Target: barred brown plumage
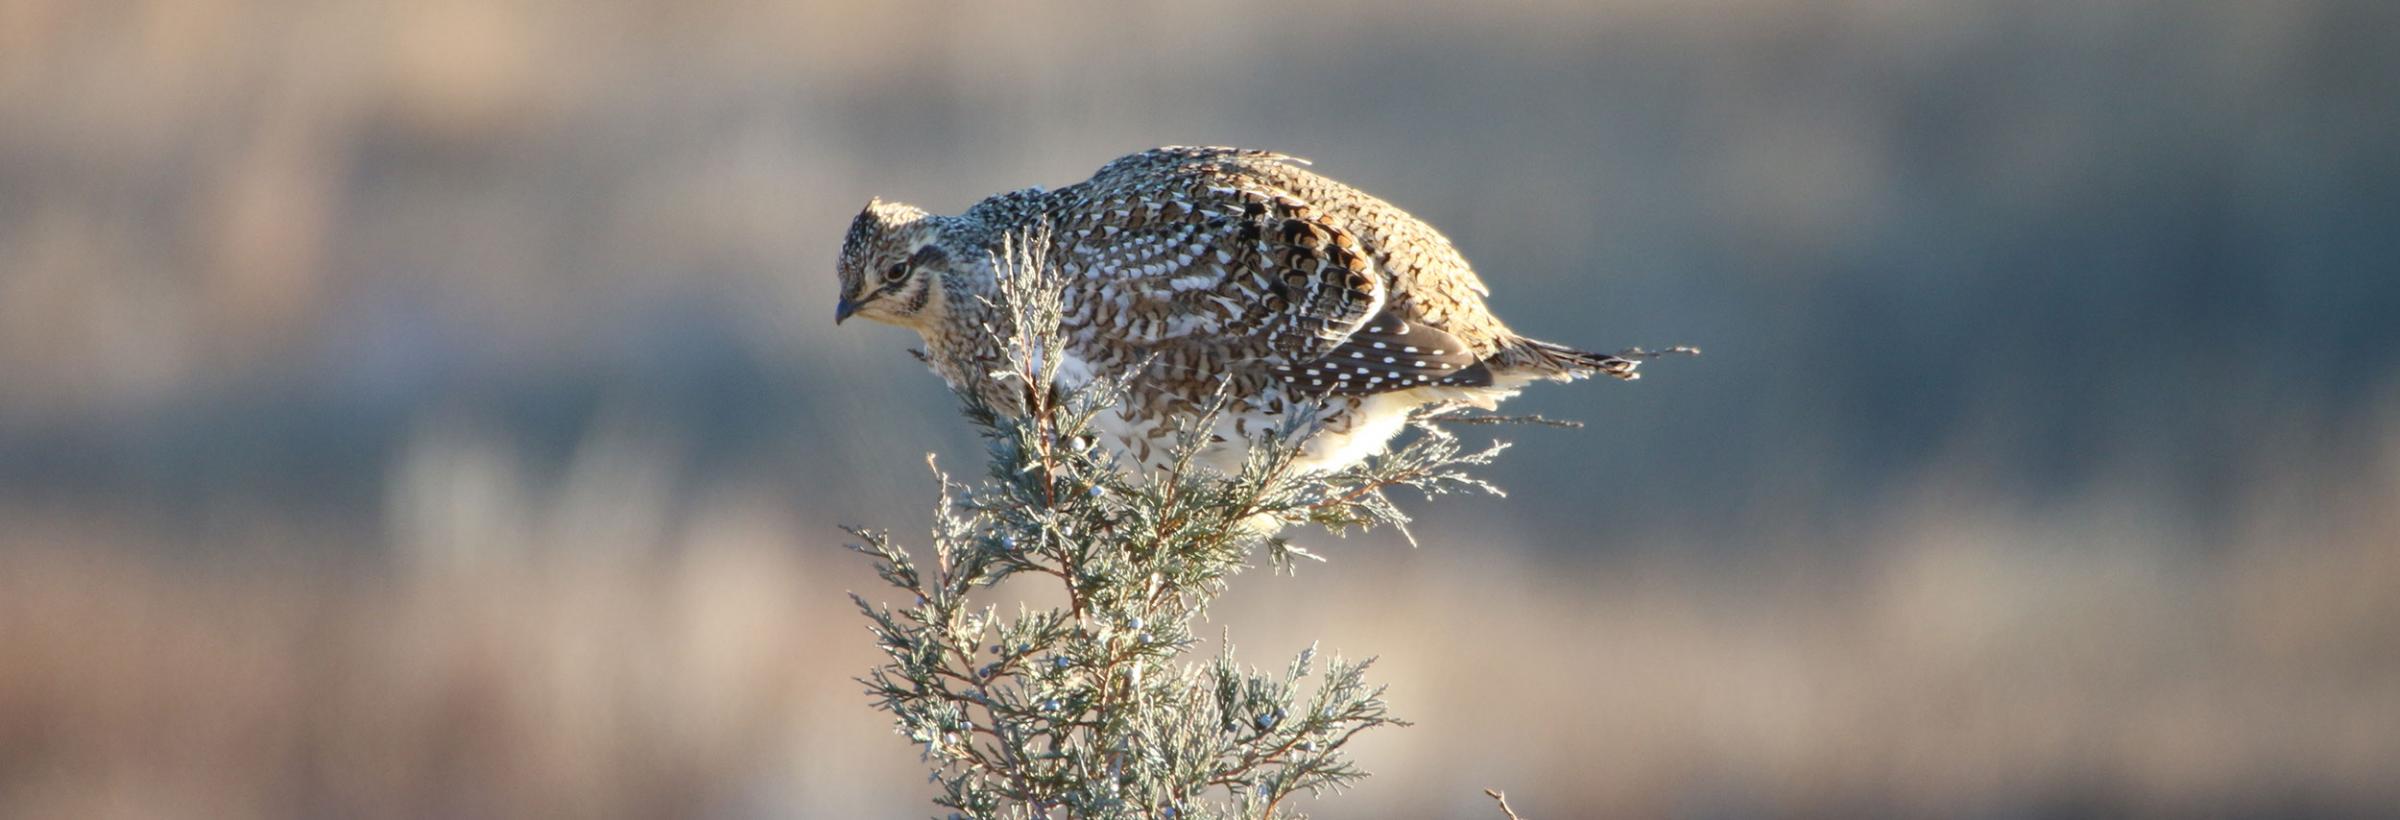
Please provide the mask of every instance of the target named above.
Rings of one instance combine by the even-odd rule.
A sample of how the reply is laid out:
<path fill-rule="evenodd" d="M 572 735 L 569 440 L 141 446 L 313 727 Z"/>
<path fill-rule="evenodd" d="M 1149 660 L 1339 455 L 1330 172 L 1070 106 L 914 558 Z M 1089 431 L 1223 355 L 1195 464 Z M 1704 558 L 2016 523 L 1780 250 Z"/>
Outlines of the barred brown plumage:
<path fill-rule="evenodd" d="M 1177 420 L 1199 416 L 1222 391 L 1232 402 L 1213 432 L 1222 443 L 1204 456 L 1219 467 L 1238 465 L 1247 441 L 1277 428 L 1291 412 L 1313 413 L 1315 425 L 1303 446 L 1304 467 L 1332 470 L 1379 452 L 1413 412 L 1432 406 L 1492 406 L 1534 380 L 1567 381 L 1595 374 L 1637 379 L 1634 359 L 1566 348 L 1516 335 L 1488 311 L 1483 282 L 1444 235 L 1393 205 L 1300 167 L 1306 161 L 1266 151 L 1168 146 L 1109 161 L 1088 180 L 1053 191 L 1026 189 L 989 197 L 956 217 L 935 216 L 910 206 L 873 201 L 851 224 L 838 264 L 841 293 L 837 322 L 854 314 L 916 330 L 925 340 L 924 358 L 943 379 L 1002 408 L 1022 401 L 990 375 L 1002 362 L 995 256 L 1011 237 L 1042 236 L 1041 255 L 1063 275 L 1065 355 L 1059 379 L 1078 383 L 1102 374 L 1128 378 L 1131 388 L 1122 405 L 1102 419 L 1112 445 L 1145 467 L 1158 467 Z"/>

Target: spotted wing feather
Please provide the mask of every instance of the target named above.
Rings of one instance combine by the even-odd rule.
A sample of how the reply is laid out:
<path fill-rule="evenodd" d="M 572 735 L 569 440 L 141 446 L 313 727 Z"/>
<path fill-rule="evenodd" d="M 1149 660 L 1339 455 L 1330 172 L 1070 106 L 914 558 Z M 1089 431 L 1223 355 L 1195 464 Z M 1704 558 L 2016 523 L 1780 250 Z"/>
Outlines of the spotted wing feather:
<path fill-rule="evenodd" d="M 1278 378 L 1304 392 L 1343 395 L 1360 395 L 1430 386 L 1472 387 L 1490 385 L 1492 376 L 1458 337 L 1421 322 L 1412 323 L 1386 312 L 1372 319 L 1324 357 L 1310 362 L 1273 368 Z"/>
<path fill-rule="evenodd" d="M 1384 279 L 1354 235 L 1310 204 L 1224 160 L 1228 155 L 1158 151 L 1135 155 L 1110 164 L 1092 179 L 1058 192 L 1052 218 L 1056 259 L 1077 281 L 1072 320 L 1150 355 L 1195 354 L 1182 357 L 1223 367 L 1284 365 L 1321 359 L 1349 339 L 1384 304 Z"/>
<path fill-rule="evenodd" d="M 1093 180 L 1181 178 L 1198 175 L 1217 180 L 1238 180 L 1242 189 L 1267 193 L 1272 201 L 1301 203 L 1310 220 L 1347 240 L 1340 247 L 1364 255 L 1364 266 L 1384 292 L 1376 311 L 1339 339 L 1312 359 L 1306 349 L 1291 351 L 1271 367 L 1274 376 L 1302 392 L 1359 395 L 1429 386 L 1479 387 L 1494 382 L 1488 359 L 1514 339 L 1483 305 L 1484 284 L 1446 238 L 1430 226 L 1382 200 L 1299 167 L 1306 162 L 1276 153 L 1225 148 L 1169 147 L 1128 156 L 1103 167 Z"/>

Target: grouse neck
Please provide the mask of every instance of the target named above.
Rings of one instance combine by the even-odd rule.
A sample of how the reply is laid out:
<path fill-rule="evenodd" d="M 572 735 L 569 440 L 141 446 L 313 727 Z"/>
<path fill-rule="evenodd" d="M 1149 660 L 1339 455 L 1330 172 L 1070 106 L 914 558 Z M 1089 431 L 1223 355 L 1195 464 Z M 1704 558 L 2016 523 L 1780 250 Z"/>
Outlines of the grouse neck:
<path fill-rule="evenodd" d="M 1007 318 L 997 310 L 996 288 L 988 282 L 988 275 L 952 270 L 929 284 L 938 291 L 919 315 L 921 322 L 916 328 L 924 341 L 927 363 L 954 388 L 978 385 L 979 380 L 988 379 L 988 370 L 1003 360 L 1001 346 L 1007 331 Z"/>

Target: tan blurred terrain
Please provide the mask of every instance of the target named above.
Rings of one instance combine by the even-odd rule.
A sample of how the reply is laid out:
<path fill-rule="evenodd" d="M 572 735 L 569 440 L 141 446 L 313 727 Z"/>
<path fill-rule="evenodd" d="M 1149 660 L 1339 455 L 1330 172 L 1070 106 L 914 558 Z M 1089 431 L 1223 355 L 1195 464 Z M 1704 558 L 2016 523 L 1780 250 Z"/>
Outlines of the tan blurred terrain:
<path fill-rule="evenodd" d="M 2400 292 L 2391 217 L 2400 211 L 2400 14 L 2384 3 L 1800 2 L 1013 4 L 0 0 L 0 817 L 920 816 L 932 812 L 921 768 L 851 682 L 875 654 L 842 591 L 874 589 L 836 524 L 922 528 L 932 496 L 924 452 L 966 473 L 981 452 L 899 332 L 830 325 L 833 245 L 870 194 L 952 212 L 993 191 L 1072 182 L 1114 155 L 1163 143 L 1226 143 L 1292 151 L 1441 225 L 1494 284 L 1496 308 L 1529 333 L 1597 347 L 1700 343 L 1708 358 L 1662 363 L 1640 384 L 1552 387 L 1510 407 L 1593 422 L 1581 432 L 1528 429 L 1495 475 L 1511 498 L 1423 504 L 1417 551 L 1391 538 L 1315 539 L 1332 564 L 1242 579 L 1217 617 L 1262 665 L 1307 645 L 1370 656 L 1408 727 L 1362 738 L 1363 788 L 1305 808 L 1321 817 L 1496 816 L 1486 786 L 1530 817 L 2376 815 L 2400 795 Z"/>

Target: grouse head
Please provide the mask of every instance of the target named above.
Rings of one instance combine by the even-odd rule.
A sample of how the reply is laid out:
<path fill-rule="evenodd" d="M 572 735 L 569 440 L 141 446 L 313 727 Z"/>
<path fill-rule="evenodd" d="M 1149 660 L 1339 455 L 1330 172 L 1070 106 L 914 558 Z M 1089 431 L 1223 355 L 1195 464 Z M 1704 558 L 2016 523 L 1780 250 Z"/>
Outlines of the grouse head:
<path fill-rule="evenodd" d="M 955 257 L 943 239 L 943 220 L 913 206 L 874 200 L 852 221 L 837 264 L 840 294 L 835 317 L 837 324 L 855 315 L 895 325 L 915 328 L 926 320 L 926 308 L 939 297 L 943 278 Z"/>

